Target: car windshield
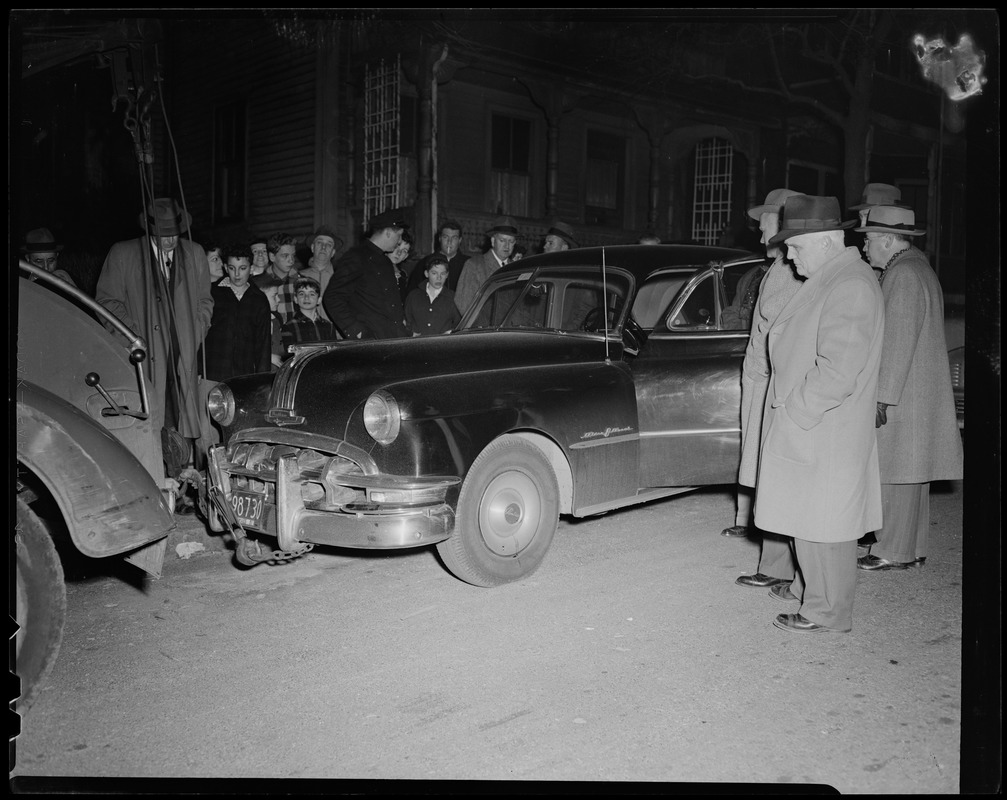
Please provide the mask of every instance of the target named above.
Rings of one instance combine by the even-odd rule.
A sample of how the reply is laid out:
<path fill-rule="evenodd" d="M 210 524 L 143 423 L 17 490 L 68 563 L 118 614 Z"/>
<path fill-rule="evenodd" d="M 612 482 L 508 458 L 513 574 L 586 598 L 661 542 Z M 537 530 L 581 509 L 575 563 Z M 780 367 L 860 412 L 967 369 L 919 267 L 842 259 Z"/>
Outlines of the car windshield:
<path fill-rule="evenodd" d="M 624 272 L 609 268 L 603 277 L 601 267 L 558 267 L 504 274 L 488 281 L 463 329 L 529 329 L 568 332 L 596 332 L 616 329 L 620 322 L 626 299 L 631 290 L 632 278 Z"/>

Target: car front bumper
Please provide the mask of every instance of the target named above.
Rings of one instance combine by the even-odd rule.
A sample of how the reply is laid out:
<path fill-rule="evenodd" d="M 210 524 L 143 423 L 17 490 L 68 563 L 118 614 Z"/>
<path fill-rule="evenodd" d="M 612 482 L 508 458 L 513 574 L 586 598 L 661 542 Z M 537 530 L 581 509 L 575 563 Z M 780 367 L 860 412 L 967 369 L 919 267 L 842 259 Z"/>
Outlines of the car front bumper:
<path fill-rule="evenodd" d="M 454 509 L 444 501 L 447 491 L 461 480 L 453 476 L 418 477 L 371 474 L 350 467 L 346 458 L 297 448 L 258 443 L 244 450 L 218 445 L 210 449 L 207 473 L 211 491 L 216 490 L 244 530 L 274 536 L 281 550 L 292 551 L 304 543 L 366 549 L 394 549 L 418 547 L 437 543 L 449 537 L 454 527 Z M 263 459 L 254 456 L 264 451 L 269 454 Z"/>

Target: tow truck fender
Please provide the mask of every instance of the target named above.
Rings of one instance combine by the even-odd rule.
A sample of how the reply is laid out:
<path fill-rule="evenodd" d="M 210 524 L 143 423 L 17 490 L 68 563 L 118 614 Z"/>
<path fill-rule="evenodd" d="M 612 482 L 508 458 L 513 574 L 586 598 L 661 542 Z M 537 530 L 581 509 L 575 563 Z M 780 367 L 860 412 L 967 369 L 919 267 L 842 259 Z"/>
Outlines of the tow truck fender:
<path fill-rule="evenodd" d="M 163 495 L 142 463 L 110 433 L 78 409 L 52 393 L 23 380 L 16 388 L 17 413 L 15 430 L 18 461 L 44 484 L 55 500 L 67 525 L 73 543 L 84 555 L 97 558 L 126 553 L 165 538 L 174 524 L 171 512 Z"/>

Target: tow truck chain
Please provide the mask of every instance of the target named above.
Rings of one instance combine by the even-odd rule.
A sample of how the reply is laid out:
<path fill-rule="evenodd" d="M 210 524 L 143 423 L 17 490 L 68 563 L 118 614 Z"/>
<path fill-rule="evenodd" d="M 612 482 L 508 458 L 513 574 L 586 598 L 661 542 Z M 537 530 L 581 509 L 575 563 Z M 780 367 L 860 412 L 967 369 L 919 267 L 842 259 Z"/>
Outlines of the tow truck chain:
<path fill-rule="evenodd" d="M 312 551 L 314 543 L 304 543 L 291 551 L 275 550 L 264 550 L 257 540 L 250 539 L 229 505 L 225 500 L 222 491 L 217 486 L 210 486 L 206 491 L 207 500 L 215 506 L 218 513 L 229 528 L 235 542 L 235 556 L 238 562 L 246 566 L 253 566 L 260 563 L 275 565 L 291 561 Z"/>
<path fill-rule="evenodd" d="M 274 565 L 291 561 L 305 554 L 313 549 L 313 543 L 305 543 L 294 550 L 288 551 L 275 550 L 271 551 L 264 551 L 259 542 L 243 536 L 240 540 L 236 535 L 236 557 L 240 563 L 249 566 L 260 563 L 266 563 Z"/>

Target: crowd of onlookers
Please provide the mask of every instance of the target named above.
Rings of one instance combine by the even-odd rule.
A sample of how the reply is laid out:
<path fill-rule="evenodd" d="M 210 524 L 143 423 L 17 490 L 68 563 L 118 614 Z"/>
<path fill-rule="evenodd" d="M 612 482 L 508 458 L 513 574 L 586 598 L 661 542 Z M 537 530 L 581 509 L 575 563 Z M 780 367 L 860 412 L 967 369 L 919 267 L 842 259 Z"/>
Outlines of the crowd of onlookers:
<path fill-rule="evenodd" d="M 295 345 L 313 341 L 437 335 L 455 328 L 484 279 L 501 266 L 530 253 L 517 242 L 519 232 L 512 218 L 503 218 L 486 233 L 489 247 L 485 253 L 463 252 L 464 230 L 456 220 L 444 220 L 436 234 L 436 250 L 421 257 L 413 251 L 413 238 L 401 210 L 386 211 L 370 220 L 366 236 L 356 246 L 343 250 L 344 241 L 328 226 L 322 225 L 305 239 L 282 231 L 223 242 L 204 240 L 187 253 L 180 249 L 178 276 L 167 264 L 179 241 L 191 237 L 188 214 L 171 198 L 154 200 L 138 220 L 147 235 L 147 245 L 131 248 L 138 257 L 149 250 L 149 259 L 135 258 L 129 262 L 136 275 L 144 275 L 142 296 L 153 290 L 157 302 L 165 301 L 167 316 L 157 330 L 170 330 L 168 346 L 178 345 L 179 316 L 190 306 L 212 309 L 205 331 L 199 324 L 185 335 L 197 343 L 194 365 L 199 376 L 214 380 L 277 368 L 291 356 Z M 48 228 L 29 231 L 20 250 L 27 261 L 115 307 L 117 314 L 137 322 L 125 297 L 116 297 L 117 290 L 110 281 L 109 258 L 98 266 L 66 252 Z M 572 226 L 556 219 L 542 239 L 542 253 L 578 246 Z M 151 264 L 159 265 L 167 286 L 151 286 L 158 272 L 148 270 Z M 189 293 L 173 297 L 169 287 L 175 282 Z M 645 235 L 640 242 L 660 242 Z M 70 260 L 77 268 L 61 268 Z M 205 282 L 205 296 L 198 288 Z"/>

